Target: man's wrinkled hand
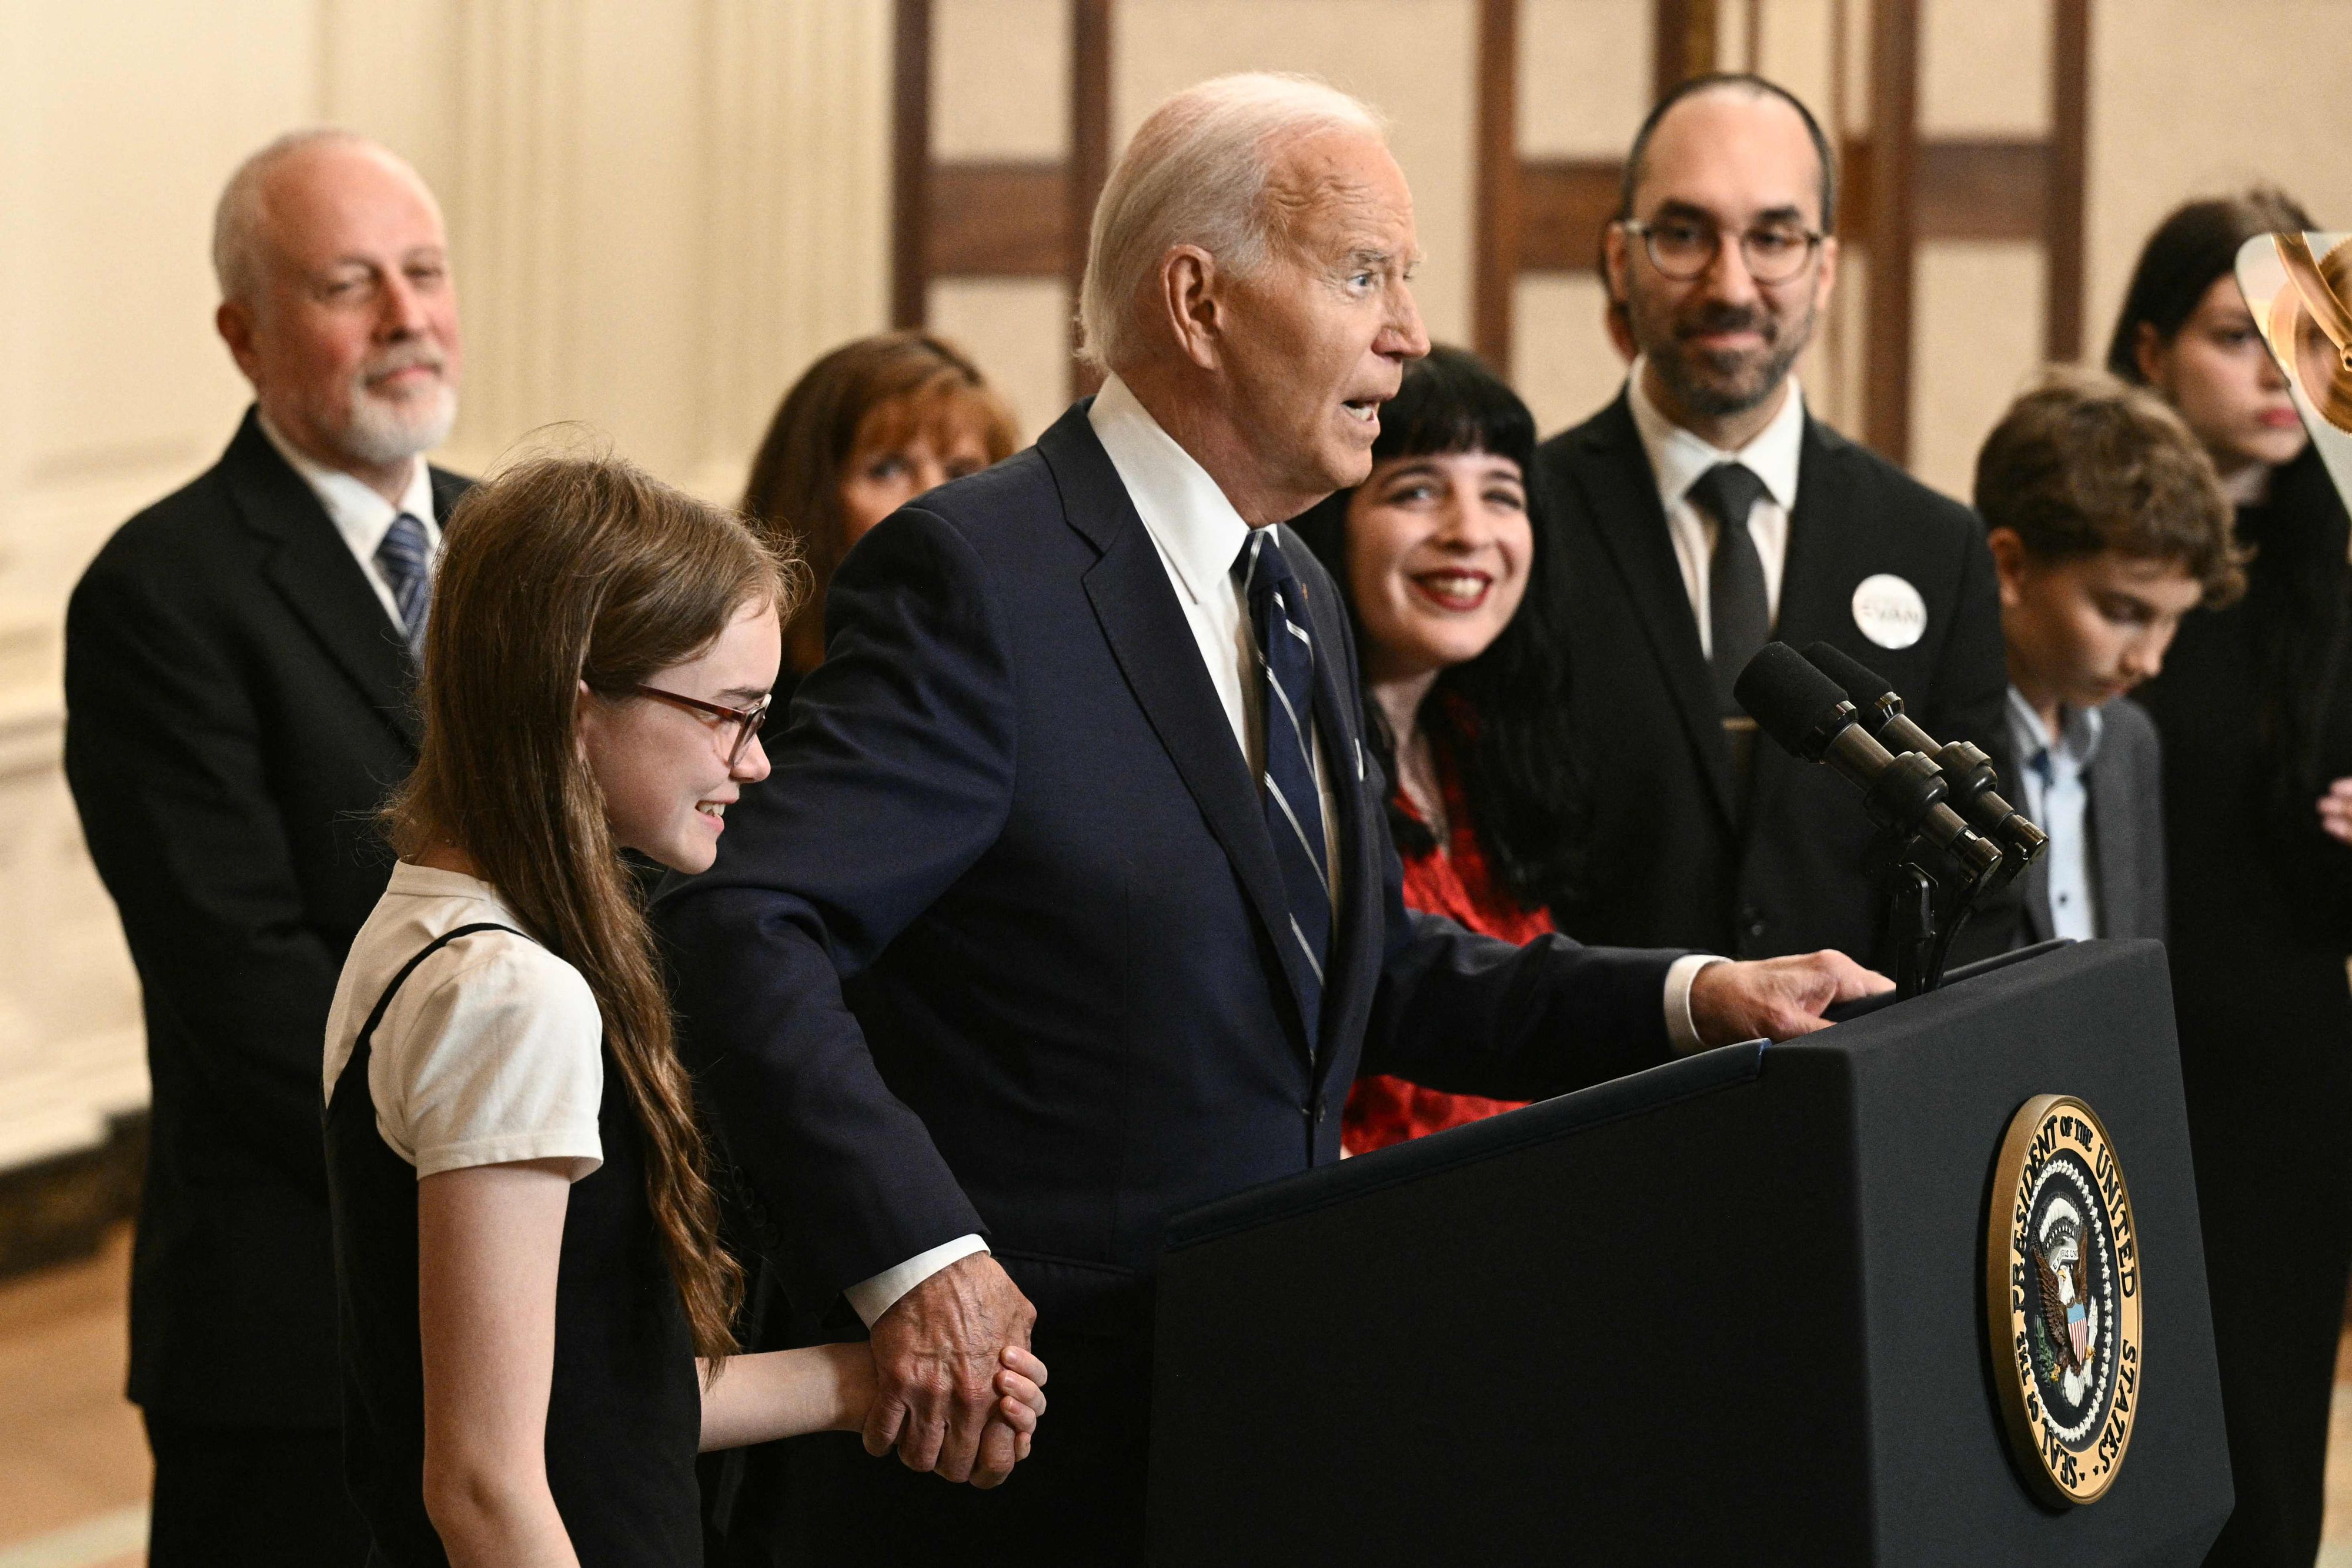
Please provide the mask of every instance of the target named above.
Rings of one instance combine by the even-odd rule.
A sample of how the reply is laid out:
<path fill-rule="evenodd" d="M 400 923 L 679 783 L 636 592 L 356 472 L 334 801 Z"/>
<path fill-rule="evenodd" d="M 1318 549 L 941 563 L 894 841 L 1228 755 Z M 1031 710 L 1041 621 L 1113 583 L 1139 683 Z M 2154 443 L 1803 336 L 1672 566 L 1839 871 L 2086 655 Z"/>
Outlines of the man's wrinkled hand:
<path fill-rule="evenodd" d="M 1830 1006 L 1893 990 L 1894 982 L 1832 949 L 1760 961 L 1715 963 L 1703 967 L 1693 980 L 1689 998 L 1693 1024 L 1703 1044 L 1711 1047 L 1762 1037 L 1780 1041 L 1828 1027 L 1822 1015 Z"/>
<path fill-rule="evenodd" d="M 986 1488 L 1000 1484 L 1028 1449 L 1029 1434 L 1016 1429 L 997 1406 L 1007 1396 L 1000 1382 L 1006 1346 L 1028 1349 L 1035 1310 L 993 1258 L 973 1253 L 942 1269 L 900 1298 L 871 1328 L 877 1388 L 863 1431 L 866 1450 L 878 1457 L 895 1447 L 907 1468 Z"/>

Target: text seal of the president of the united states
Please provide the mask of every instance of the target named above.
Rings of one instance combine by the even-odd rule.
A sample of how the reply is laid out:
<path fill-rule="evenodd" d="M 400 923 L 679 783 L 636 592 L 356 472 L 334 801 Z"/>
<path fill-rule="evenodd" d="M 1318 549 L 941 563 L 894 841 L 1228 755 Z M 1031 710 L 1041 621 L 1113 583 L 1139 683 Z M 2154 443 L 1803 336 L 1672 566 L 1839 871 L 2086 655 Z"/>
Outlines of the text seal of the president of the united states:
<path fill-rule="evenodd" d="M 2096 1500 L 2112 1483 L 2127 1452 L 2144 1382 L 2141 1323 L 2144 1287 L 2138 1239 L 2122 1167 L 2104 1125 L 2086 1104 L 2067 1095 L 2041 1095 L 2027 1102 L 2011 1119 L 1996 1164 L 1987 1247 L 1987 1305 L 1994 1379 L 2014 1458 L 2030 1488 L 2046 1502 L 2061 1508 Z"/>

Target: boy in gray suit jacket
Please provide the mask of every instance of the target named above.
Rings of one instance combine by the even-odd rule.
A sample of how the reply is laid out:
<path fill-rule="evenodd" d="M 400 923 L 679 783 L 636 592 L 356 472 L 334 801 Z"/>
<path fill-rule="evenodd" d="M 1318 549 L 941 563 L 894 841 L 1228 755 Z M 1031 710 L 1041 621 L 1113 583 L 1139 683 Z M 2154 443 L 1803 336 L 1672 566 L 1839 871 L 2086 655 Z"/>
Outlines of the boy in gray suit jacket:
<path fill-rule="evenodd" d="M 2122 695 L 2156 673 L 2182 616 L 2200 604 L 2227 604 L 2243 589 L 2229 502 L 2206 452 L 2167 403 L 2104 372 L 2056 370 L 2012 405 L 1979 454 L 1975 491 L 1999 579 L 2009 678 L 2008 725 L 2021 808 L 2050 833 L 2051 846 L 2028 874 L 2022 939 L 2165 936 L 2166 890 L 2158 737 L 2147 714 Z"/>

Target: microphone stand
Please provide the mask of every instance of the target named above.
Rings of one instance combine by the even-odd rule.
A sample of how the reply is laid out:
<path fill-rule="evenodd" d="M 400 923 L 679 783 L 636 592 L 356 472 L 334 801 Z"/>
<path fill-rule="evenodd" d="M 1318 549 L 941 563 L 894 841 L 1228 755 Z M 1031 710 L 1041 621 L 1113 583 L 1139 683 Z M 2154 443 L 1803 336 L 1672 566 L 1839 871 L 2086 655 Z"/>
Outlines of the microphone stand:
<path fill-rule="evenodd" d="M 1934 906 L 1936 885 L 1926 872 L 1907 859 L 1896 859 L 1885 879 L 1888 899 L 1887 935 L 1894 954 L 1897 999 L 1908 999 L 1933 987 L 1929 977 L 1932 956 L 1939 945 Z"/>
<path fill-rule="evenodd" d="M 1955 890 L 1919 863 L 1927 852 L 1918 835 L 1886 835 L 1895 850 L 1883 881 L 1888 902 L 1886 936 L 1894 958 L 1897 999 L 1907 999 L 1941 987 L 1953 941 L 1973 913 L 1978 901 L 2001 869 L 1999 863 L 1970 877 Z M 1939 901 L 1938 893 L 1950 894 Z"/>

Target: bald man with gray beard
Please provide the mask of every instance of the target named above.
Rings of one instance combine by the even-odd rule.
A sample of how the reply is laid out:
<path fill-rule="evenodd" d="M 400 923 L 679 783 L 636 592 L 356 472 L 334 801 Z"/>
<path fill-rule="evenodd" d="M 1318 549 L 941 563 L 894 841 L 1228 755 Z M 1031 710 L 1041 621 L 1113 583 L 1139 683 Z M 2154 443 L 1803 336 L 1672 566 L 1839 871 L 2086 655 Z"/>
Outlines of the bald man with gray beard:
<path fill-rule="evenodd" d="M 100 551 L 71 595 L 66 632 L 67 773 L 96 866 L 117 904 L 142 983 L 153 1094 L 149 1162 L 133 1254 L 130 1397 L 142 1407 L 156 1466 L 148 1563 L 310 1568 L 362 1561 L 368 1536 L 343 1485 L 337 1335 L 319 1092 L 324 1022 L 351 938 L 383 890 L 392 862 L 373 827 L 373 812 L 415 762 L 416 737 L 409 700 L 440 527 L 467 482 L 425 463 L 453 422 L 463 353 L 443 222 L 430 191 L 389 151 L 349 133 L 318 130 L 280 138 L 239 167 L 218 204 L 214 252 L 222 294 L 215 323 L 256 398 L 217 465 L 124 525 Z"/>

